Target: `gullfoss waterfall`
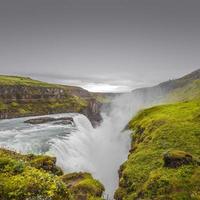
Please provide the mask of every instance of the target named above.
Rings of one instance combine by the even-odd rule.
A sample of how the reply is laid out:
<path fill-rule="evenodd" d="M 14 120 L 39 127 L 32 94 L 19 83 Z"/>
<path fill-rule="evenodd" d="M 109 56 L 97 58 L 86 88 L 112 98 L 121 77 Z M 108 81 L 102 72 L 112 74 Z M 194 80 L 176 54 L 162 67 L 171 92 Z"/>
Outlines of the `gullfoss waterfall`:
<path fill-rule="evenodd" d="M 130 136 L 129 131 L 123 131 L 128 122 L 136 111 L 141 108 L 143 104 L 140 98 L 134 99 L 130 93 L 116 97 L 112 102 L 108 111 L 108 107 L 106 112 L 102 112 L 103 121 L 99 127 L 93 128 L 89 120 L 84 115 L 78 114 L 61 114 L 49 115 L 56 118 L 61 117 L 73 117 L 74 124 L 69 125 L 48 123 L 35 125 L 27 124 L 23 122 L 31 117 L 6 120 L 2 120 L 0 123 L 0 145 L 9 148 L 25 153 L 35 153 L 40 154 L 44 153 L 56 156 L 58 165 L 66 172 L 86 171 L 92 173 L 94 177 L 100 180 L 104 185 L 106 190 L 105 194 L 112 198 L 115 190 L 118 184 L 118 171 L 120 166 L 127 158 L 130 146 Z"/>

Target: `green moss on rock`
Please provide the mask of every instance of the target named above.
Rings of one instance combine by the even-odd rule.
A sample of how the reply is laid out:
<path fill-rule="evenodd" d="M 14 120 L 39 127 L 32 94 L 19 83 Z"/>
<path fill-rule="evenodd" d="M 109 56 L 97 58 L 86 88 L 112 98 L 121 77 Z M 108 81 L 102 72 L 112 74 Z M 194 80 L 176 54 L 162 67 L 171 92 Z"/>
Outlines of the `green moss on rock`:
<path fill-rule="evenodd" d="M 56 165 L 56 159 L 55 157 L 45 156 L 44 155 L 42 156 L 38 155 L 40 156 L 34 156 L 32 160 L 31 158 L 30 164 L 31 166 L 36 168 L 39 169 L 44 169 L 44 170 L 52 173 L 56 175 L 62 175 L 63 173 L 61 169 L 57 166 Z"/>
<path fill-rule="evenodd" d="M 115 199 L 119 200 L 150 199 L 167 199 L 171 200 L 184 199 L 200 199 L 200 181 L 200 168 L 198 160 L 200 156 L 200 150 L 199 146 L 200 142 L 200 124 L 198 118 L 200 111 L 200 103 L 197 99 L 197 101 L 184 102 L 173 104 L 157 106 L 142 111 L 129 122 L 129 127 L 132 131 L 132 148 L 128 160 L 123 165 L 119 173 L 120 177 L 119 188 L 115 194 Z"/>
<path fill-rule="evenodd" d="M 39 155 L 38 156 L 31 154 L 27 155 L 23 155 L 15 152 L 0 148 L 0 199 L 3 200 L 78 200 L 82 199 L 87 200 L 101 200 L 101 196 L 104 189 L 101 183 L 97 180 L 93 179 L 91 175 L 87 173 L 74 173 L 61 176 L 62 172 L 60 168 L 55 165 L 56 160 L 52 157 Z"/>
<path fill-rule="evenodd" d="M 93 179 L 91 175 L 92 174 L 79 172 L 80 173 L 73 173 L 62 176 L 62 178 L 61 178 L 63 181 L 72 192 L 77 200 L 82 199 L 93 199 L 97 197 L 99 198 L 102 196 L 104 189 L 103 185 L 97 180 Z"/>
<path fill-rule="evenodd" d="M 194 162 L 193 157 L 190 153 L 186 153 L 185 151 L 173 150 L 171 150 L 169 151 L 165 153 L 164 153 L 163 157 L 164 161 L 164 166 L 167 167 L 176 168 L 182 166 L 180 165 L 192 164 L 190 163 Z"/>

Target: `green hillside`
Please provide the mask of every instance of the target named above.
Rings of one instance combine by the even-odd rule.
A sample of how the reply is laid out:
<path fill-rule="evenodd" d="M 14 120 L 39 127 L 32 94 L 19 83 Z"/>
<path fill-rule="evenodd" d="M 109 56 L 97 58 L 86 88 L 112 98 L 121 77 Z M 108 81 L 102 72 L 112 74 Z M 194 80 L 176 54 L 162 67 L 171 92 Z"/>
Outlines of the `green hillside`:
<path fill-rule="evenodd" d="M 164 82 L 152 87 L 149 87 L 137 89 L 132 91 L 133 95 L 142 97 L 142 102 L 143 100 L 145 104 L 154 104 L 159 101 L 166 102 L 173 102 L 182 101 L 186 100 L 199 99 L 200 95 L 200 69 L 191 73 L 180 78 L 171 80 Z"/>
<path fill-rule="evenodd" d="M 11 76 L 0 75 L 0 119 L 20 117 L 28 116 L 43 115 L 49 114 L 71 112 L 81 113 L 87 116 L 90 120 L 93 126 L 95 126 L 99 124 L 101 120 L 100 109 L 101 105 L 106 101 L 106 96 L 99 96 L 101 95 L 91 93 L 79 87 L 62 85 L 48 83 L 32 79 L 27 77 Z"/>
<path fill-rule="evenodd" d="M 0 85 L 17 85 L 30 86 L 34 86 L 49 87 L 53 87 L 51 86 L 55 87 L 58 86 L 59 88 L 59 85 L 52 84 L 43 82 L 42 81 L 34 80 L 28 77 L 13 76 L 1 75 L 0 76 Z"/>
<path fill-rule="evenodd" d="M 200 160 L 199 162 L 200 154 L 200 101 L 192 101 L 190 102 L 185 102 L 168 105 L 163 105 L 150 108 L 140 112 L 135 118 L 130 121 L 129 126 L 130 130 L 132 130 L 132 148 L 128 160 L 122 165 L 120 173 L 120 186 L 115 195 L 116 199 L 127 199 L 131 200 L 136 199 L 164 199 L 162 200 L 193 199 L 195 200 L 200 199 Z M 166 155 L 168 155 L 170 161 L 167 165 Z M 187 158 L 192 158 L 187 161 Z"/>
<path fill-rule="evenodd" d="M 121 167 L 119 172 L 120 178 L 119 187 L 115 194 L 115 199 L 120 200 L 132 200 L 137 199 L 154 200 L 189 200 L 191 199 L 196 200 L 200 199 L 200 114 L 200 81 L 198 76 L 194 73 L 184 77 L 178 81 L 176 81 L 176 85 L 179 81 L 179 86 L 170 89 L 167 95 L 167 101 L 174 102 L 171 104 L 157 106 L 140 111 L 137 116 L 132 119 L 129 123 L 129 128 L 132 132 L 132 146 L 128 159 Z"/>
<path fill-rule="evenodd" d="M 196 99 L 200 99 L 200 79 L 196 80 L 195 80 L 189 83 L 182 87 L 176 89 L 170 92 L 167 97 L 167 100 L 171 102 L 176 101 L 183 101 Z"/>

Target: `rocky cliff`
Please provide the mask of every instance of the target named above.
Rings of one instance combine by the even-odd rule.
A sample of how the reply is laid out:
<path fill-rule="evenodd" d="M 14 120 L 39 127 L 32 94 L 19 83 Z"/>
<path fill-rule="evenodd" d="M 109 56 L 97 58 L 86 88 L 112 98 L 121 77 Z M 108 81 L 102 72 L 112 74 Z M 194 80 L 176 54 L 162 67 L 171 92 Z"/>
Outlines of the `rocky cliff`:
<path fill-rule="evenodd" d="M 84 114 L 88 117 L 94 126 L 95 126 L 101 121 L 100 110 L 102 103 L 98 101 L 97 96 L 90 93 L 88 91 L 78 87 L 67 86 L 61 85 L 51 84 L 35 80 L 28 78 L 12 76 L 0 76 L 0 119 L 19 117 L 25 116 L 40 115 L 56 113 L 72 112 L 76 112 Z"/>

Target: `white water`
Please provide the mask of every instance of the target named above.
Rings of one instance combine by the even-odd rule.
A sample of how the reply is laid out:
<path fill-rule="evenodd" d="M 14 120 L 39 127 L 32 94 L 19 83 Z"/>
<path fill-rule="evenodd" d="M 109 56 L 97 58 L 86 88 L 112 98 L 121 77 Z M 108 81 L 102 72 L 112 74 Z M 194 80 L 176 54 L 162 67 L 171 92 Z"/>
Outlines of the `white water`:
<path fill-rule="evenodd" d="M 79 129 L 71 134 L 69 140 L 65 141 L 61 140 L 57 141 L 52 145 L 51 149 L 58 159 L 58 164 L 64 169 L 71 172 L 76 171 L 88 171 L 92 173 L 94 177 L 100 180 L 104 185 L 106 189 L 106 193 L 111 197 L 113 196 L 114 192 L 117 187 L 118 183 L 118 171 L 120 166 L 127 158 L 128 153 L 130 146 L 130 135 L 128 131 L 122 131 L 130 119 L 136 111 L 141 106 L 138 106 L 142 104 L 135 102 L 130 94 L 128 95 L 124 95 L 117 98 L 112 102 L 111 108 L 109 114 L 103 114 L 103 122 L 98 128 L 94 129 L 91 125 L 87 118 L 80 115 L 74 117 L 75 123 Z"/>
<path fill-rule="evenodd" d="M 57 157 L 57 164 L 63 168 L 65 172 L 86 171 L 91 172 L 95 178 L 99 179 L 104 185 L 106 189 L 106 193 L 112 198 L 115 190 L 118 184 L 118 170 L 120 166 L 127 158 L 130 145 L 130 136 L 128 131 L 122 131 L 130 119 L 141 106 L 142 104 L 141 100 L 137 100 L 132 97 L 130 93 L 126 95 L 123 95 L 115 99 L 112 103 L 110 111 L 108 114 L 103 114 L 103 123 L 98 128 L 94 129 L 89 121 L 85 116 L 78 114 L 72 114 L 52 115 L 56 117 L 67 116 L 72 116 L 76 126 L 56 125 L 50 124 L 52 123 L 37 125 L 31 125 L 23 123 L 26 118 L 15 119 L 11 120 L 4 120 L 0 121 L 0 145 L 8 147 L 23 152 L 46 153 L 54 155 Z"/>

